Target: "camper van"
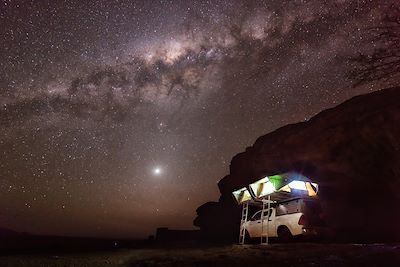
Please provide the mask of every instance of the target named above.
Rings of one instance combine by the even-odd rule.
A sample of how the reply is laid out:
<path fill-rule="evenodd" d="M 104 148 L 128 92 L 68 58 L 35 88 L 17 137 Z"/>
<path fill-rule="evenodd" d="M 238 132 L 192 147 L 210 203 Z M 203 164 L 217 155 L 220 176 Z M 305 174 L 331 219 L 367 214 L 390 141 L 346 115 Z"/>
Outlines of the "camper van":
<path fill-rule="evenodd" d="M 265 209 L 262 217 L 262 210 L 256 211 L 249 221 L 245 222 L 243 226 L 250 238 L 261 237 L 261 232 L 264 236 L 273 237 L 278 237 L 280 241 L 286 242 L 291 240 L 295 236 L 317 236 L 323 234 L 325 231 L 325 225 L 323 218 L 322 210 L 318 200 L 311 198 L 297 198 L 271 204 L 270 210 Z M 263 216 L 263 222 L 261 219 Z"/>

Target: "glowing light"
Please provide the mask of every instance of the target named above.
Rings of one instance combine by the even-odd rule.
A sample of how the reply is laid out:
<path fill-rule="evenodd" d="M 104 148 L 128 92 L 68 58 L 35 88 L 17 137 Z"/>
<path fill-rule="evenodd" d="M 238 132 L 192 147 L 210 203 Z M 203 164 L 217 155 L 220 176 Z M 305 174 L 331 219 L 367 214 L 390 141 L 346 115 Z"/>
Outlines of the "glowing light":
<path fill-rule="evenodd" d="M 162 173 L 162 169 L 159 167 L 157 167 L 153 169 L 153 173 L 156 175 L 160 175 Z"/>
<path fill-rule="evenodd" d="M 304 181 L 301 181 L 295 180 L 293 181 L 288 184 L 291 189 L 294 189 L 307 191 L 307 189 Z"/>
<path fill-rule="evenodd" d="M 308 193 L 309 196 L 316 196 L 317 194 L 316 189 L 317 185 L 314 183 L 307 182 L 305 183 Z"/>
<path fill-rule="evenodd" d="M 232 193 L 234 197 L 238 203 L 239 204 L 243 203 L 244 202 L 248 201 L 252 199 L 249 191 L 245 187 L 235 191 Z"/>
<path fill-rule="evenodd" d="M 250 184 L 250 187 L 252 191 L 256 197 L 262 197 L 272 193 L 276 191 L 276 188 L 272 182 L 276 180 L 270 180 L 269 177 L 264 177 L 264 178 L 259 180 L 254 183 Z"/>
<path fill-rule="evenodd" d="M 166 51 L 165 60 L 167 63 L 171 64 L 184 53 L 184 49 L 181 42 L 175 41 L 171 41 L 167 47 Z"/>
<path fill-rule="evenodd" d="M 268 182 L 264 185 L 262 192 L 262 195 L 266 195 L 274 192 L 275 190 L 275 188 L 273 184 L 270 181 Z"/>

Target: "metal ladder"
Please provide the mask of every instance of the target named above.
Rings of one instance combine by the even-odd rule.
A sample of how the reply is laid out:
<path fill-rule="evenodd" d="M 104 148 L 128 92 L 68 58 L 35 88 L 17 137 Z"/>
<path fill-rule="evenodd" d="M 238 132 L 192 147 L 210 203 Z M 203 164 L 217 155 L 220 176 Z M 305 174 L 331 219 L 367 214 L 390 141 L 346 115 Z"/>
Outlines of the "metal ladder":
<path fill-rule="evenodd" d="M 261 218 L 261 240 L 260 244 L 263 245 L 268 245 L 269 243 L 269 236 L 268 232 L 269 228 L 269 222 L 270 214 L 269 214 L 271 206 L 271 200 L 270 195 L 268 195 L 268 199 L 263 199 L 262 202 L 262 210 L 260 218 Z M 264 235 L 264 218 L 266 218 L 266 232 Z M 264 216 L 265 211 L 268 211 L 267 216 Z"/>
<path fill-rule="evenodd" d="M 248 212 L 249 205 L 248 201 L 242 204 L 242 213 L 240 227 L 239 244 L 242 244 L 242 246 L 245 242 L 245 238 L 246 232 L 245 223 L 247 222 Z"/>

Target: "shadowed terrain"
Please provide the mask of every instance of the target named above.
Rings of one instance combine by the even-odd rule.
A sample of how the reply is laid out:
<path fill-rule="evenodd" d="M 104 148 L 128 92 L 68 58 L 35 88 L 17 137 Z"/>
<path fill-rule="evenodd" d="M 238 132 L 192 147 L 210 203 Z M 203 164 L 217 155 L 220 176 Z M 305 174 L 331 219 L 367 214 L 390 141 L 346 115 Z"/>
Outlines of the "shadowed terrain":
<path fill-rule="evenodd" d="M 400 203 L 400 128 L 400 88 L 396 87 L 355 97 L 334 108 L 323 111 L 308 121 L 286 126 L 258 138 L 254 144 L 245 151 L 234 156 L 230 165 L 230 174 L 219 181 L 220 198 L 218 202 L 208 202 L 197 209 L 198 216 L 193 223 L 211 236 L 233 239 L 238 232 L 240 217 L 240 208 L 233 200 L 231 192 L 249 184 L 265 176 L 293 171 L 304 174 L 320 185 L 320 196 L 327 223 L 335 230 L 337 238 L 350 241 L 400 240 L 398 207 Z"/>
<path fill-rule="evenodd" d="M 369 245 L 351 244 L 319 244 L 297 243 L 295 244 L 274 244 L 269 246 L 249 245 L 240 246 L 235 245 L 216 247 L 189 247 L 176 249 L 172 248 L 125 250 L 118 250 L 110 252 L 79 254 L 24 255 L 0 257 L 0 266 L 4 267 L 13 266 L 124 266 L 142 266 L 253 266 L 261 265 L 276 266 L 323 266 L 327 267 L 334 266 L 398 266 L 400 262 L 400 245 L 394 245 L 373 244 Z"/>

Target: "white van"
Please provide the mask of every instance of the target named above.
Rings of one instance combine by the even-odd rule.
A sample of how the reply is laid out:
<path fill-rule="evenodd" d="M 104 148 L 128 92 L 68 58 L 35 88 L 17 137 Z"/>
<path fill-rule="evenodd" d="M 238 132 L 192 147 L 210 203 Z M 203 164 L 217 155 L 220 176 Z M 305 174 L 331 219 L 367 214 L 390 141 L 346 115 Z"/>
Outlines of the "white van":
<path fill-rule="evenodd" d="M 263 236 L 267 236 L 267 228 L 269 237 L 277 237 L 282 241 L 289 241 L 292 237 L 305 235 L 310 236 L 314 236 L 321 235 L 326 230 L 321 208 L 318 200 L 311 198 L 296 198 L 272 204 L 270 210 L 264 209 L 264 220 L 262 225 L 261 220 L 261 214 L 262 210 L 257 211 L 251 218 L 251 219 L 243 224 L 250 238 L 261 237 L 261 233 L 263 230 Z"/>

